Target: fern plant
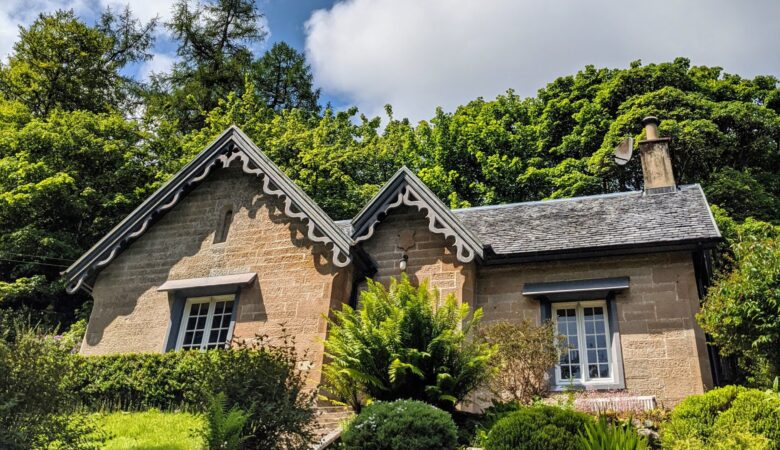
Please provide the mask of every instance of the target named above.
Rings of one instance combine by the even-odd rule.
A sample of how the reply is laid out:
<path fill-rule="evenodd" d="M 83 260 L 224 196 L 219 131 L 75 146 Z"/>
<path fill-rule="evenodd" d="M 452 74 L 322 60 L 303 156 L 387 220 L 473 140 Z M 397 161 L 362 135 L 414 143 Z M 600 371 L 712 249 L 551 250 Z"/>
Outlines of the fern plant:
<path fill-rule="evenodd" d="M 239 448 L 241 444 L 247 440 L 249 436 L 243 433 L 251 416 L 249 412 L 243 410 L 235 406 L 228 408 L 228 403 L 226 395 L 221 392 L 208 398 L 208 404 L 206 416 L 207 426 L 205 430 L 199 432 L 206 442 L 209 450 L 235 450 Z"/>
<path fill-rule="evenodd" d="M 341 310 L 334 311 L 324 349 L 329 360 L 324 369 L 325 390 L 339 400 L 357 409 L 366 400 L 382 400 L 411 399 L 420 400 L 450 410 L 476 388 L 485 382 L 490 374 L 489 360 L 495 352 L 494 346 L 469 338 L 482 317 L 481 308 L 473 311 L 465 304 L 459 305 L 453 294 L 441 301 L 437 292 L 429 291 L 426 280 L 418 286 L 413 285 L 405 274 L 401 279 L 392 281 L 389 289 L 369 279 L 367 291 L 362 292 L 358 309 L 343 305 Z"/>
<path fill-rule="evenodd" d="M 648 450 L 648 442 L 646 438 L 638 435 L 636 431 L 630 423 L 619 423 L 609 422 L 604 416 L 600 416 L 598 420 L 586 423 L 582 430 L 579 431 L 579 442 L 581 450 Z"/>

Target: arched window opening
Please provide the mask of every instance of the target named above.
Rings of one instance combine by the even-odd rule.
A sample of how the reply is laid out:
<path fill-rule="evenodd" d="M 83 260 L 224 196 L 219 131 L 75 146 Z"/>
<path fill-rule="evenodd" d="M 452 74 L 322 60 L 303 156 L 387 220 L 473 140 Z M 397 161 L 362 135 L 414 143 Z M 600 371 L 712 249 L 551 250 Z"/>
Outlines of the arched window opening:
<path fill-rule="evenodd" d="M 233 214 L 232 209 L 227 209 L 223 214 L 221 222 L 216 234 L 214 243 L 222 243 L 226 241 L 228 234 L 233 218 Z"/>

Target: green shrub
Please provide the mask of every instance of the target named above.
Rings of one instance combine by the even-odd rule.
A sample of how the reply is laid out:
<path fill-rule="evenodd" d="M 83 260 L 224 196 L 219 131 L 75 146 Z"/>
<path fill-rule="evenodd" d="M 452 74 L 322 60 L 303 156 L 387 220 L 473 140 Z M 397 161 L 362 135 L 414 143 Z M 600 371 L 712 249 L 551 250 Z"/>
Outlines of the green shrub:
<path fill-rule="evenodd" d="M 676 449 L 699 448 L 761 448 L 780 449 L 780 398 L 774 394 L 752 389 L 733 386 L 728 386 L 723 388 L 715 389 L 705 394 L 690 397 L 679 404 L 672 413 L 671 420 L 662 428 L 662 441 L 665 448 Z"/>
<path fill-rule="evenodd" d="M 747 370 L 752 380 L 762 382 L 770 381 L 772 376 L 780 374 L 780 307 L 780 237 L 764 238 L 753 236 L 740 236 L 741 240 L 732 245 L 735 265 L 732 271 L 718 279 L 709 290 L 697 318 L 705 332 L 709 333 L 723 355 L 736 357 L 742 368 Z"/>
<path fill-rule="evenodd" d="M 480 331 L 480 337 L 497 348 L 495 357 L 490 360 L 494 370 L 487 387 L 495 397 L 513 401 L 523 404 L 530 404 L 536 399 L 544 396 L 548 390 L 548 373 L 559 361 L 561 349 L 565 348 L 565 338 L 557 335 L 554 325 L 550 320 L 538 325 L 526 319 L 517 324 L 504 321 L 491 324 Z"/>
<path fill-rule="evenodd" d="M 570 450 L 578 449 L 578 432 L 593 420 L 590 416 L 570 410 L 551 406 L 526 407 L 508 415 L 500 420 L 493 426 L 488 434 L 485 444 L 485 450 Z"/>
<path fill-rule="evenodd" d="M 662 439 L 665 446 L 673 445 L 677 442 L 692 439 L 690 438 L 706 441 L 712 433 L 715 421 L 720 413 L 727 410 L 739 393 L 743 392 L 745 388 L 737 386 L 727 386 L 718 389 L 714 389 L 702 395 L 691 396 L 682 401 L 672 412 L 670 421 L 662 427 Z"/>
<path fill-rule="evenodd" d="M 210 396 L 208 408 L 206 412 L 207 427 L 195 430 L 197 435 L 201 436 L 207 444 L 209 450 L 234 450 L 239 449 L 241 444 L 249 439 L 244 433 L 250 414 L 243 410 L 235 406 L 229 408 L 227 404 L 227 397 L 222 393 Z"/>
<path fill-rule="evenodd" d="M 423 402 L 408 400 L 401 400 L 392 402 L 377 402 L 365 407 L 362 411 L 349 425 L 342 435 L 342 440 L 345 450 L 454 450 L 457 446 L 457 432 L 455 424 L 449 414 Z"/>
<path fill-rule="evenodd" d="M 400 281 L 393 280 L 388 291 L 382 284 L 368 280 L 368 290 L 362 292 L 358 311 L 345 304 L 340 311 L 334 311 L 325 346 L 326 353 L 330 360 L 325 369 L 325 390 L 341 398 L 336 399 L 349 404 L 367 398 L 385 401 L 400 399 L 413 399 L 425 401 L 450 411 L 471 392 L 490 377 L 489 361 L 494 351 L 493 346 L 468 338 L 483 315 L 480 308 L 472 313 L 466 303 L 459 305 L 452 294 L 440 302 L 437 291 L 429 291 L 426 281 L 415 287 L 404 274 Z M 347 386 L 357 386 L 364 396 L 355 396 Z"/>
<path fill-rule="evenodd" d="M 81 414 L 74 413 L 75 398 L 66 381 L 71 367 L 70 348 L 50 337 L 37 336 L 34 329 L 17 329 L 7 341 L 0 339 L 0 448 L 7 450 L 47 448 L 51 443 L 71 449 L 94 448 L 101 439 L 90 420 Z"/>
<path fill-rule="evenodd" d="M 73 356 L 76 362 L 70 384 L 82 405 L 94 410 L 110 409 L 141 410 L 151 408 L 205 411 L 209 399 L 215 392 L 225 393 L 229 407 L 235 406 L 250 413 L 247 432 L 253 436 L 244 443 L 244 447 L 265 449 L 286 448 L 305 448 L 311 440 L 314 415 L 311 395 L 304 392 L 304 376 L 296 369 L 297 359 L 293 345 L 268 346 L 261 343 L 250 346 L 241 346 L 232 350 L 188 351 L 171 352 L 160 354 L 124 354 L 90 357 Z"/>
<path fill-rule="evenodd" d="M 604 416 L 600 416 L 597 422 L 586 423 L 583 429 L 579 431 L 579 441 L 581 450 L 646 450 L 648 447 L 648 440 L 644 437 L 640 437 L 637 433 L 636 429 L 629 423 L 613 422 L 609 422 Z"/>
<path fill-rule="evenodd" d="M 718 416 L 713 431 L 713 439 L 717 441 L 741 431 L 765 437 L 773 444 L 773 448 L 780 449 L 780 398 L 760 390 L 746 390 L 737 396 L 729 409 Z"/>

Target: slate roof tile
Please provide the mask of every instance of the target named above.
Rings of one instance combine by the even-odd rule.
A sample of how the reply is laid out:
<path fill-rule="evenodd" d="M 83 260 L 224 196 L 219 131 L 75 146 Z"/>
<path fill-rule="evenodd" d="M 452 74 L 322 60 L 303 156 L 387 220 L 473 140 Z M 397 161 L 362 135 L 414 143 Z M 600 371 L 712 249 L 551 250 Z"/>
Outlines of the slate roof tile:
<path fill-rule="evenodd" d="M 629 192 L 543 201 L 469 208 L 453 210 L 454 215 L 485 244 L 491 246 L 494 252 L 499 255 L 565 251 L 597 247 L 657 244 L 669 244 L 685 241 L 712 241 L 720 238 L 720 234 L 711 215 L 705 196 L 699 185 L 685 185 L 675 192 L 648 195 L 641 191 Z M 349 221 L 340 221 L 336 224 L 347 233 L 351 232 Z"/>

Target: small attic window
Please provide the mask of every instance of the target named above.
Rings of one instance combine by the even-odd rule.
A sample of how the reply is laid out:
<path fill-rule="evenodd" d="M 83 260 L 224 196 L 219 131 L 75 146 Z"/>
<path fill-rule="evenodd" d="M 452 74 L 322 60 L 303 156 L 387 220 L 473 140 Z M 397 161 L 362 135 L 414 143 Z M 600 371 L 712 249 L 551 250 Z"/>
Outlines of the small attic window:
<path fill-rule="evenodd" d="M 226 241 L 228 234 L 233 218 L 233 213 L 232 208 L 228 208 L 223 211 L 220 222 L 215 235 L 214 243 L 222 243 Z"/>

